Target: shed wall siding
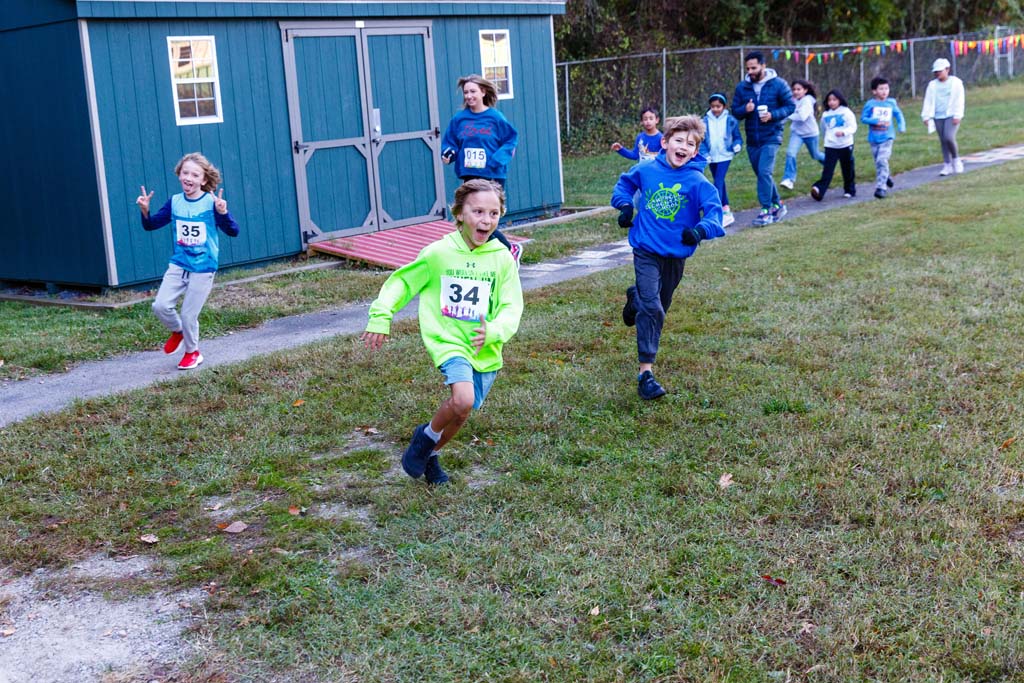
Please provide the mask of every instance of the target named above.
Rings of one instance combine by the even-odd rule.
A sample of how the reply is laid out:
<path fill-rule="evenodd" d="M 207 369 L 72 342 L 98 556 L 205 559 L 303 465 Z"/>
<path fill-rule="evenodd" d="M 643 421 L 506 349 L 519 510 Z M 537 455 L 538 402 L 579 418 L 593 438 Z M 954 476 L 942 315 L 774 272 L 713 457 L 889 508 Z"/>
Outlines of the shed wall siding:
<path fill-rule="evenodd" d="M 175 164 L 186 152 L 200 151 L 221 170 L 225 198 L 242 231 L 236 239 L 222 236 L 220 264 L 224 267 L 297 253 L 301 251 L 279 30 L 275 22 L 260 20 L 214 20 L 176 21 L 90 21 L 90 34 L 119 281 L 124 285 L 159 278 L 165 269 L 174 242 L 169 227 L 148 234 L 141 227 L 135 201 L 141 185 L 154 192 L 153 206 L 156 211 L 180 186 L 172 171 Z M 176 126 L 167 51 L 167 36 L 215 35 L 223 114 L 223 123 Z"/>
<path fill-rule="evenodd" d="M 75 19 L 76 15 L 75 1 L 71 0 L 2 0 L 2 12 L 0 12 L 0 31 L 36 26 Z"/>
<path fill-rule="evenodd" d="M 512 50 L 513 98 L 498 101 L 497 107 L 519 132 L 519 142 L 515 156 L 510 165 L 507 183 L 509 215 L 526 214 L 537 215 L 539 209 L 561 205 L 561 187 L 557 113 L 552 82 L 554 58 L 552 51 L 549 17 L 484 16 L 480 17 L 448 19 L 435 22 L 435 58 L 437 62 L 439 111 L 443 131 L 449 120 L 462 106 L 462 95 L 455 86 L 459 77 L 482 71 L 478 34 L 481 29 L 509 29 Z M 459 182 L 450 166 L 445 167 L 446 195 L 450 203 Z"/>
<path fill-rule="evenodd" d="M 86 95 L 77 21 L 67 21 L 0 33 L 0 51 L 4 56 L 4 68 L 0 70 L 0 92 L 4 93 L 5 125 L 0 126 L 0 147 L 9 168 L 0 187 L 0 204 L 8 210 L 3 231 L 4 248 L 0 252 L 0 279 L 107 285 L 107 275 Z"/>

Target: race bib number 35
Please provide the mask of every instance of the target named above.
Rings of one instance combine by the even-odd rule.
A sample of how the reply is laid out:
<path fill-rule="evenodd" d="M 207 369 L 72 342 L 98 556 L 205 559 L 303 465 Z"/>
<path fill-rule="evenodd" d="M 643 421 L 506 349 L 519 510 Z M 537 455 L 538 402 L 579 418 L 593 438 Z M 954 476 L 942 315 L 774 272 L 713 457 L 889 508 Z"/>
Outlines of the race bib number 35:
<path fill-rule="evenodd" d="M 466 321 L 477 321 L 487 313 L 489 304 L 491 283 L 486 281 L 444 276 L 441 281 L 440 308 L 443 316 Z"/>
<path fill-rule="evenodd" d="M 486 168 L 487 162 L 487 154 L 485 150 L 481 148 L 464 148 L 464 159 L 463 166 L 466 168 L 474 168 L 481 169 Z"/>
<path fill-rule="evenodd" d="M 203 244 L 207 241 L 206 224 L 201 221 L 196 221 L 176 220 L 176 229 L 177 243 L 186 246 L 198 246 Z"/>

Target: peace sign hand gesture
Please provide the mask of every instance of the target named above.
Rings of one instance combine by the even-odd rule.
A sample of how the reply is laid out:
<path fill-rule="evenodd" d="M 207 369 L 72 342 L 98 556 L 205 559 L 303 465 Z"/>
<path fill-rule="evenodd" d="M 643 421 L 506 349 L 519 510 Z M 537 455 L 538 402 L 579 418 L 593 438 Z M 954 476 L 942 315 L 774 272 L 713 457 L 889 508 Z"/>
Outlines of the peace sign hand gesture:
<path fill-rule="evenodd" d="M 223 197 L 224 189 L 221 187 L 214 199 L 215 209 L 217 212 L 223 215 L 228 213 L 227 202 Z"/>
<path fill-rule="evenodd" d="M 155 192 L 156 191 L 152 191 L 147 194 L 145 186 L 140 186 L 141 194 L 136 200 L 136 203 L 139 207 L 142 214 L 146 216 L 149 216 L 150 202 Z"/>

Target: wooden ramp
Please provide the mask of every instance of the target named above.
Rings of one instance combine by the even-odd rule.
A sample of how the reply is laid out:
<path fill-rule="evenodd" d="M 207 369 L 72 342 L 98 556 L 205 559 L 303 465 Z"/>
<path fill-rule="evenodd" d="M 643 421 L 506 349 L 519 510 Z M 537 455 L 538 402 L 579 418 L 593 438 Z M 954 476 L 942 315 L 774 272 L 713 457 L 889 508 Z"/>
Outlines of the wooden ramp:
<path fill-rule="evenodd" d="M 316 252 L 394 269 L 411 263 L 425 246 L 451 232 L 455 229 L 455 225 L 447 221 L 439 220 L 431 222 L 376 232 L 321 241 L 309 244 L 309 250 Z M 511 243 L 526 243 L 528 239 L 506 234 Z"/>

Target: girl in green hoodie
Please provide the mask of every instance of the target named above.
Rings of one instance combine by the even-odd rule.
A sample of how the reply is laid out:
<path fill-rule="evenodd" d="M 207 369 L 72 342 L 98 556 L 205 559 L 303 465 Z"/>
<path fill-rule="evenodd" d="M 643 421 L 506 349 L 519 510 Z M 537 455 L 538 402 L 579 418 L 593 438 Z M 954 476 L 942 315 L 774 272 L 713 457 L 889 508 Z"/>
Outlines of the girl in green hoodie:
<path fill-rule="evenodd" d="M 451 210 L 457 230 L 422 249 L 416 260 L 394 272 L 383 285 L 378 297 L 370 306 L 368 324 L 362 338 L 367 348 L 377 351 L 389 336 L 392 317 L 414 297 L 419 294 L 419 323 L 422 338 L 434 365 L 440 369 L 451 392 L 434 414 L 430 422 L 417 426 L 402 459 L 403 468 L 413 479 L 424 475 L 428 484 L 443 484 L 449 480 L 439 463 L 438 451 L 458 432 L 474 408 L 480 408 L 502 364 L 502 347 L 517 331 L 523 307 L 522 291 L 513 255 L 498 241 L 488 241 L 505 211 L 505 196 L 499 185 L 485 179 L 473 179 L 458 187 Z"/>

